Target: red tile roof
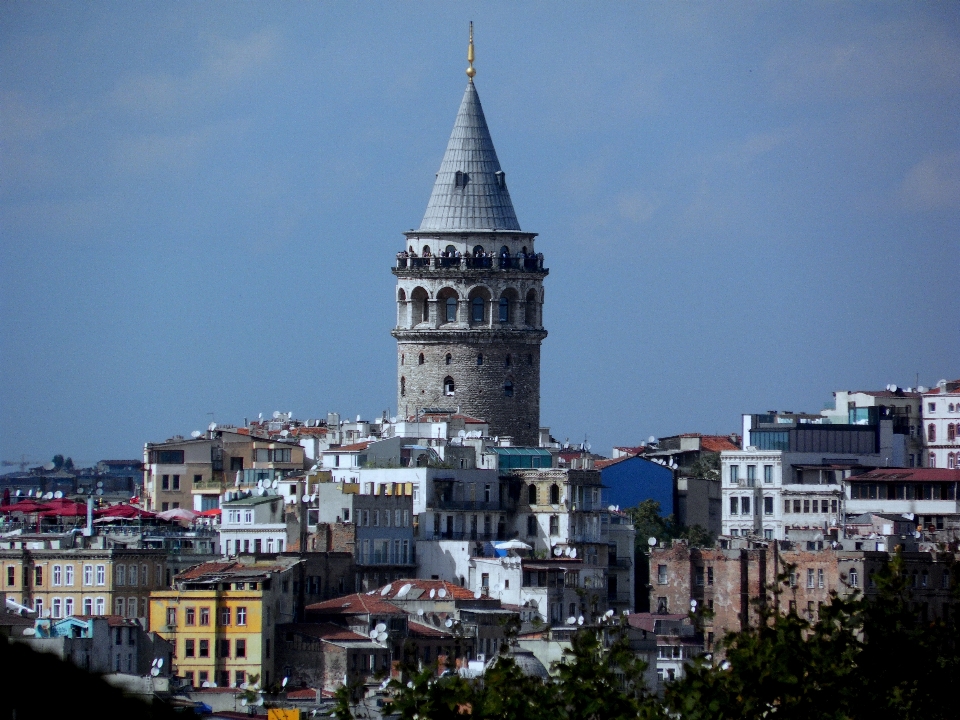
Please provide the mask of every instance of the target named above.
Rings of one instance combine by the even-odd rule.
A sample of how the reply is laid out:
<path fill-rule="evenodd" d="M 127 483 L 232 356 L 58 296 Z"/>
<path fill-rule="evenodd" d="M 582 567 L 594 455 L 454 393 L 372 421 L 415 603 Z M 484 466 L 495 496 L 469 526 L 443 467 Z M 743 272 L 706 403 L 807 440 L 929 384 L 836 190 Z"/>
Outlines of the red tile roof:
<path fill-rule="evenodd" d="M 416 621 L 408 620 L 408 634 L 413 637 L 428 638 L 445 638 L 450 637 L 453 633 Z"/>
<path fill-rule="evenodd" d="M 594 465 L 595 469 L 600 470 L 610 466 L 636 457 L 635 455 L 625 455 L 618 458 L 601 460 L 595 461 Z"/>
<path fill-rule="evenodd" d="M 940 481 L 960 481 L 960 469 L 928 468 L 883 468 L 872 470 L 863 474 L 852 476 L 850 480 L 859 482 L 872 480 L 881 481 L 931 482 Z"/>
<path fill-rule="evenodd" d="M 366 441 L 329 449 L 331 450 L 326 451 L 332 454 L 342 452 L 352 452 L 364 450 L 370 445 L 370 441 Z"/>
<path fill-rule="evenodd" d="M 287 700 L 298 701 L 315 701 L 317 698 L 317 693 L 316 689 L 306 688 L 288 691 L 287 691 L 286 696 Z"/>
<path fill-rule="evenodd" d="M 729 436 L 706 436 L 701 436 L 701 449 L 710 452 L 720 452 L 730 450 L 739 450 L 740 446 L 730 440 Z"/>
<path fill-rule="evenodd" d="M 475 600 L 474 592 L 458 585 L 443 580 L 421 579 L 413 579 L 397 580 L 375 591 L 377 595 L 388 600 L 419 600 L 434 599 L 439 601 L 448 599 L 459 600 Z M 399 596 L 400 590 L 409 584 L 410 588 L 403 596 Z M 442 588 L 445 592 L 445 597 L 439 597 L 439 592 Z M 434 590 L 435 598 L 430 598 L 430 590 Z M 383 590 L 388 587 L 391 589 L 384 595 Z"/>
<path fill-rule="evenodd" d="M 403 615 L 407 614 L 395 605 L 382 599 L 378 594 L 362 594 L 358 593 L 337 598 L 306 606 L 305 610 L 316 613 L 348 616 L 365 614 L 378 615 Z"/>

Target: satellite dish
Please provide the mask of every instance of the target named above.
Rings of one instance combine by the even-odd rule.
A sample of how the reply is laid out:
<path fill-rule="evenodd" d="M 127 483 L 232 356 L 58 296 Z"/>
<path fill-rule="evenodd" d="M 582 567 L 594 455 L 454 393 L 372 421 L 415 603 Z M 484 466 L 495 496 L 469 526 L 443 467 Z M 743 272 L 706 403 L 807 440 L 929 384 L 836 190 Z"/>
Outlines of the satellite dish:
<path fill-rule="evenodd" d="M 281 684 L 282 687 L 286 687 L 287 684 L 289 679 L 288 677 L 284 677 Z"/>
<path fill-rule="evenodd" d="M 591 449 L 591 445 L 590 443 L 586 443 L 584 447 L 588 451 L 592 450 Z"/>
<path fill-rule="evenodd" d="M 105 493 L 104 492 L 102 488 L 98 488 L 96 492 L 97 496 L 101 496 Z"/>
<path fill-rule="evenodd" d="M 215 422 L 211 422 L 208 426 L 208 431 L 215 431 L 217 428 L 217 423 Z"/>
<path fill-rule="evenodd" d="M 453 625 L 453 620 L 449 618 L 444 623 L 447 628 L 451 628 Z"/>
<path fill-rule="evenodd" d="M 258 491 L 258 495 L 261 496 L 265 496 L 266 494 L 266 489 L 262 488 L 261 487 Z"/>
<path fill-rule="evenodd" d="M 256 704 L 259 706 L 263 706 L 264 702 L 264 698 L 261 694 L 257 699 Z M 216 687 L 215 683 L 213 686 Z"/>
<path fill-rule="evenodd" d="M 389 637 L 387 633 L 386 632 L 382 632 L 377 635 L 376 639 L 377 641 L 382 643 L 386 641 Z"/>
<path fill-rule="evenodd" d="M 97 483 L 97 487 L 100 488 L 104 487 L 103 486 L 103 482 L 102 481 L 98 481 Z"/>
<path fill-rule="evenodd" d="M 576 617 L 571 616 L 567 618 L 566 623 L 569 625 L 575 625 L 577 620 Z"/>
<path fill-rule="evenodd" d="M 402 586 L 398 592 L 396 597 L 398 598 L 406 596 L 413 587 L 411 583 L 407 583 Z"/>
<path fill-rule="evenodd" d="M 656 444 L 657 443 L 657 439 L 656 437 L 652 435 L 648 437 L 647 442 L 648 445 Z"/>
<path fill-rule="evenodd" d="M 203 681 L 201 685 L 201 687 L 202 687 L 206 688 L 211 687 L 211 683 L 208 681 Z"/>
<path fill-rule="evenodd" d="M 424 615 L 424 611 L 422 608 L 417 611 L 418 616 L 423 617 Z"/>
<path fill-rule="evenodd" d="M 446 589 L 441 587 L 438 591 L 437 595 L 441 598 L 442 598 L 446 597 L 447 593 Z"/>
<path fill-rule="evenodd" d="M 476 590 L 474 593 L 474 598 L 476 599 L 480 599 L 482 595 L 480 590 Z"/>
<path fill-rule="evenodd" d="M 429 597 L 431 598 L 435 598 L 436 594 L 436 590 L 435 589 L 431 589 L 429 593 Z"/>
<path fill-rule="evenodd" d="M 158 658 L 157 661 L 157 667 L 162 668 L 164 664 L 164 660 L 162 658 Z"/>
<path fill-rule="evenodd" d="M 257 482 L 257 487 L 258 489 L 262 489 L 263 485 L 263 479 L 258 479 Z"/>
<path fill-rule="evenodd" d="M 563 554 L 568 557 L 570 557 L 571 551 L 572 550 L 568 547 L 563 549 Z"/>
<path fill-rule="evenodd" d="M 159 668 L 155 667 L 153 667 L 150 671 L 150 676 L 155 677 L 159 676 L 160 672 Z"/>
<path fill-rule="evenodd" d="M 202 432 L 198 430 L 195 430 L 191 432 L 191 437 L 195 439 L 201 437 L 202 433 Z"/>
<path fill-rule="evenodd" d="M 581 614 L 577 619 L 577 624 L 582 626 L 584 623 L 584 618 Z"/>
<path fill-rule="evenodd" d="M 44 496 L 44 498 L 48 500 L 53 499 L 53 493 L 51 492 L 47 492 Z"/>
<path fill-rule="evenodd" d="M 562 555 L 563 553 L 562 549 L 558 547 L 554 547 L 553 554 L 558 557 Z"/>
<path fill-rule="evenodd" d="M 273 419 L 278 419 L 280 416 L 280 411 L 274 411 L 272 415 Z"/>
<path fill-rule="evenodd" d="M 573 560 L 574 559 L 577 557 L 577 552 L 576 548 L 572 548 L 570 552 L 570 556 Z"/>
<path fill-rule="evenodd" d="M 386 596 L 391 592 L 392 588 L 392 583 L 388 584 L 381 590 L 380 595 L 385 597 Z"/>
<path fill-rule="evenodd" d="M 462 439 L 463 438 L 465 438 L 467 433 L 466 432 L 465 430 L 460 430 L 458 433 L 458 437 Z"/>
<path fill-rule="evenodd" d="M 614 610 L 612 609 L 608 609 L 605 614 L 605 617 L 609 618 L 613 616 L 614 614 Z"/>
<path fill-rule="evenodd" d="M 373 629 L 369 631 L 369 637 L 372 639 L 376 639 L 378 632 L 376 629 Z"/>
<path fill-rule="evenodd" d="M 308 494 L 304 494 L 302 497 L 302 502 L 304 503 L 308 503 L 310 500 L 310 495 Z"/>
<path fill-rule="evenodd" d="M 696 599 L 691 599 L 690 602 L 691 611 L 695 612 L 698 604 Z"/>
<path fill-rule="evenodd" d="M 279 484 L 279 480 L 277 479 L 275 479 L 272 484 L 272 488 L 275 489 L 277 489 Z"/>
<path fill-rule="evenodd" d="M 285 438 L 289 436 L 289 431 L 285 429 L 280 432 L 281 437 Z"/>
<path fill-rule="evenodd" d="M 648 546 L 652 548 L 653 547 L 657 545 L 657 538 L 652 536 L 648 538 L 647 542 Z"/>
<path fill-rule="evenodd" d="M 61 491 L 56 491 L 54 494 L 54 498 L 59 499 L 63 498 L 63 492 Z"/>
<path fill-rule="evenodd" d="M 246 706 L 247 704 L 247 700 L 245 697 L 241 699 L 241 704 L 242 706 Z"/>
<path fill-rule="evenodd" d="M 358 414 L 356 418 L 356 422 L 361 422 L 361 415 Z"/>
<path fill-rule="evenodd" d="M 392 416 L 390 419 L 390 423 L 392 424 L 396 424 L 397 420 L 397 418 L 396 416 Z"/>
<path fill-rule="evenodd" d="M 383 632 L 387 629 L 385 624 L 381 622 L 376 625 L 375 628 L 378 634 Z"/>

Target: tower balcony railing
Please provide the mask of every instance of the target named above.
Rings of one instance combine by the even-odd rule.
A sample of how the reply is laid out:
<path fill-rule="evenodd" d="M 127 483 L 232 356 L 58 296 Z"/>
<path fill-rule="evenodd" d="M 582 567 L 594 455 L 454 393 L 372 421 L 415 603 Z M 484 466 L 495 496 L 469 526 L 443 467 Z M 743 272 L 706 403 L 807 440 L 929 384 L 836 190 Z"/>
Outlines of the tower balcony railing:
<path fill-rule="evenodd" d="M 499 256 L 469 257 L 413 257 L 400 255 L 397 257 L 396 269 L 401 270 L 438 270 L 449 269 L 458 270 L 481 269 L 515 270 L 519 271 L 543 273 L 548 272 L 543 266 L 543 255 L 527 257 Z"/>

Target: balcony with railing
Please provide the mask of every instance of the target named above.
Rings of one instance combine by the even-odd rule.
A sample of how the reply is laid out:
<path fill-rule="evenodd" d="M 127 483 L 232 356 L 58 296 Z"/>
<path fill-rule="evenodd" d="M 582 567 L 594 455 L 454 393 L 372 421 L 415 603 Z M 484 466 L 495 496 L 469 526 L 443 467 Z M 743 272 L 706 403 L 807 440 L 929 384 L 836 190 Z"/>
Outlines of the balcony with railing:
<path fill-rule="evenodd" d="M 442 257 L 438 256 L 420 257 L 411 257 L 402 252 L 397 258 L 395 273 L 431 270 L 494 270 L 531 272 L 547 274 L 548 270 L 543 265 L 543 254 L 527 257 L 500 256 L 466 257 Z"/>

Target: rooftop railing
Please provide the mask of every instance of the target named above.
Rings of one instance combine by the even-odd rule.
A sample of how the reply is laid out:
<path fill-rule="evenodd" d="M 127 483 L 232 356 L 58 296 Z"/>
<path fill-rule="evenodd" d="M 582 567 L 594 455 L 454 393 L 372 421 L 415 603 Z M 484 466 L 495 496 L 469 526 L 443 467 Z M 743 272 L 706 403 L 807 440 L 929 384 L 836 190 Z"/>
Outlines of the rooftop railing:
<path fill-rule="evenodd" d="M 547 272 L 543 265 L 543 255 L 531 257 L 497 256 L 473 257 L 405 257 L 401 255 L 397 257 L 396 269 L 400 270 L 453 269 L 465 270 L 472 269 L 489 269 L 512 270 L 531 272 Z"/>

